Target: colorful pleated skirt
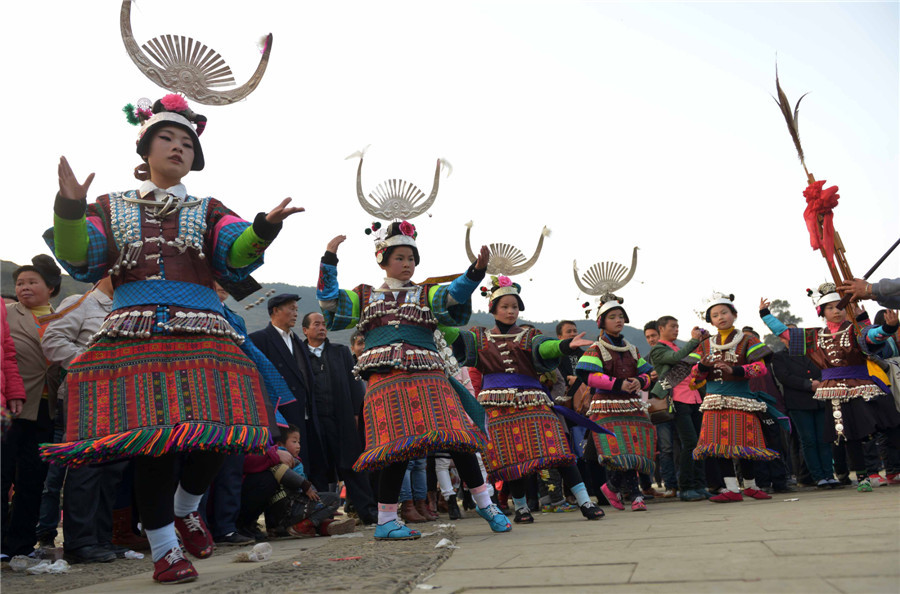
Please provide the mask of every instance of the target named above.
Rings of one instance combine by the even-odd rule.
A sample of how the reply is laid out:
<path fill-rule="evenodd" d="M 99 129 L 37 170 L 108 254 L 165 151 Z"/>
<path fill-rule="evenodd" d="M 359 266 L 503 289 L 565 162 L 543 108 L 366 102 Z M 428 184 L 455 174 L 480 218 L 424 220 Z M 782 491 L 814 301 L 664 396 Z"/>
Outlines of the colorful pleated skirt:
<path fill-rule="evenodd" d="M 772 460 L 778 457 L 778 452 L 767 448 L 762 431 L 760 419 L 755 412 L 723 408 L 714 410 L 704 410 L 701 429 L 697 445 L 693 452 L 693 458 L 698 460 L 710 457 L 737 459 Z"/>
<path fill-rule="evenodd" d="M 544 469 L 574 464 L 576 459 L 569 446 L 566 429 L 560 419 L 547 405 L 537 405 L 521 408 L 510 406 L 486 406 L 489 441 L 483 458 L 490 480 L 515 480 Z"/>
<path fill-rule="evenodd" d="M 616 412 L 614 413 L 595 413 L 589 418 L 600 426 L 611 431 L 615 435 L 592 433 L 600 463 L 609 469 L 622 471 L 635 470 L 640 473 L 654 474 L 656 450 L 656 429 L 644 412 Z"/>
<path fill-rule="evenodd" d="M 469 419 L 456 392 L 442 371 L 416 371 L 395 370 L 385 373 L 374 373 L 369 376 L 363 410 L 366 432 L 366 448 L 353 466 L 358 471 L 379 469 L 397 462 L 418 458 L 440 450 L 470 452 L 481 451 L 485 445 L 485 437 Z"/>
<path fill-rule="evenodd" d="M 158 456 L 172 452 L 199 450 L 226 452 L 262 452 L 269 441 L 268 420 L 257 368 L 232 340 L 223 337 L 202 335 L 178 335 L 128 339 L 102 338 L 73 362 L 66 377 L 67 430 L 65 443 L 42 445 L 41 455 L 45 461 L 69 466 L 115 460 L 141 455 Z"/>

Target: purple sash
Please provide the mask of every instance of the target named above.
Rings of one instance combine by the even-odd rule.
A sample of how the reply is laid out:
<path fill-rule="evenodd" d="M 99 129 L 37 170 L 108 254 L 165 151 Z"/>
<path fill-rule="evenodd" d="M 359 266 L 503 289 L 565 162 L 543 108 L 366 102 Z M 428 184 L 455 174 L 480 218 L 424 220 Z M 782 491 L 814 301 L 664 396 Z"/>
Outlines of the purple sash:
<path fill-rule="evenodd" d="M 492 373 L 483 375 L 482 386 L 482 390 L 514 388 L 525 389 L 537 389 L 547 392 L 546 388 L 536 378 L 527 375 L 512 373 Z"/>
<path fill-rule="evenodd" d="M 869 374 L 867 366 L 863 365 L 856 365 L 822 369 L 821 372 L 823 380 L 858 379 L 870 380 L 883 391 L 889 394 L 891 389 L 884 384 L 882 380 Z"/>

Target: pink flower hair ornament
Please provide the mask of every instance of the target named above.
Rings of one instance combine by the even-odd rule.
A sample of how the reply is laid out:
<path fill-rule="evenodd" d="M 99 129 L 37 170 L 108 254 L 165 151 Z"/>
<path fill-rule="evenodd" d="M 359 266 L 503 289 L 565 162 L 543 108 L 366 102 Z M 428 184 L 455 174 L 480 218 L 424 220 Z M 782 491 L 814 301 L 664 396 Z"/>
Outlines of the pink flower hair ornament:
<path fill-rule="evenodd" d="M 168 94 L 160 99 L 160 101 L 167 111 L 178 112 L 183 112 L 189 108 L 187 101 L 181 95 L 175 94 Z"/>
<path fill-rule="evenodd" d="M 497 281 L 497 287 L 505 287 L 512 286 L 512 280 L 508 277 L 503 275 L 499 275 Z"/>
<path fill-rule="evenodd" d="M 402 221 L 399 226 L 400 232 L 404 235 L 414 238 L 416 238 L 417 234 L 415 226 L 411 223 L 407 221 Z"/>

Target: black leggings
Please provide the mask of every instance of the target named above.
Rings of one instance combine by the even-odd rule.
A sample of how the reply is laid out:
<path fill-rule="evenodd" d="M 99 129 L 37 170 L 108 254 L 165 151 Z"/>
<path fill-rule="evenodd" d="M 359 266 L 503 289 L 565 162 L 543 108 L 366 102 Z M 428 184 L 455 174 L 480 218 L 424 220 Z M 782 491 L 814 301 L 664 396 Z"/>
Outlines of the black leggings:
<path fill-rule="evenodd" d="M 557 468 L 564 483 L 570 489 L 583 481 L 583 480 L 576 464 L 562 466 Z M 518 479 L 507 481 L 511 496 L 518 499 L 526 497 L 526 489 L 527 477 L 523 477 Z"/>
<path fill-rule="evenodd" d="M 729 458 L 718 458 L 720 472 L 722 477 L 735 477 L 736 475 L 734 465 L 734 460 Z M 751 480 L 755 479 L 753 460 L 745 459 L 739 459 L 738 461 L 740 465 L 742 477 L 747 480 Z"/>
<path fill-rule="evenodd" d="M 174 522 L 174 495 L 177 484 L 175 469 L 179 454 L 172 453 L 157 457 L 142 456 L 135 459 L 135 486 L 141 520 L 144 529 L 157 529 Z M 185 491 L 193 495 L 202 495 L 206 491 L 225 458 L 226 454 L 216 452 L 194 451 L 184 455 L 180 482 Z"/>
<path fill-rule="evenodd" d="M 405 473 L 408 465 L 408 461 L 400 461 L 383 468 L 380 472 L 378 495 L 378 503 L 389 504 L 396 504 L 399 500 L 399 495 Z M 459 452 L 450 452 L 461 480 L 468 486 L 469 491 L 484 484 L 484 480 L 475 455 L 471 453 Z"/>

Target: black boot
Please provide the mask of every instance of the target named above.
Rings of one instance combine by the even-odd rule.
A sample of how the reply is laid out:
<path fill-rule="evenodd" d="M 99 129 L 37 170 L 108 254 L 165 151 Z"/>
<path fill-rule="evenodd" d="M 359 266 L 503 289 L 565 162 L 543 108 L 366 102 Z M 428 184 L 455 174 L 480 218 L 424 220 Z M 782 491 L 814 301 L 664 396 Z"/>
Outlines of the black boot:
<path fill-rule="evenodd" d="M 447 504 L 449 516 L 449 520 L 457 520 L 461 519 L 461 514 L 456 498 L 456 494 L 447 497 Z"/>

